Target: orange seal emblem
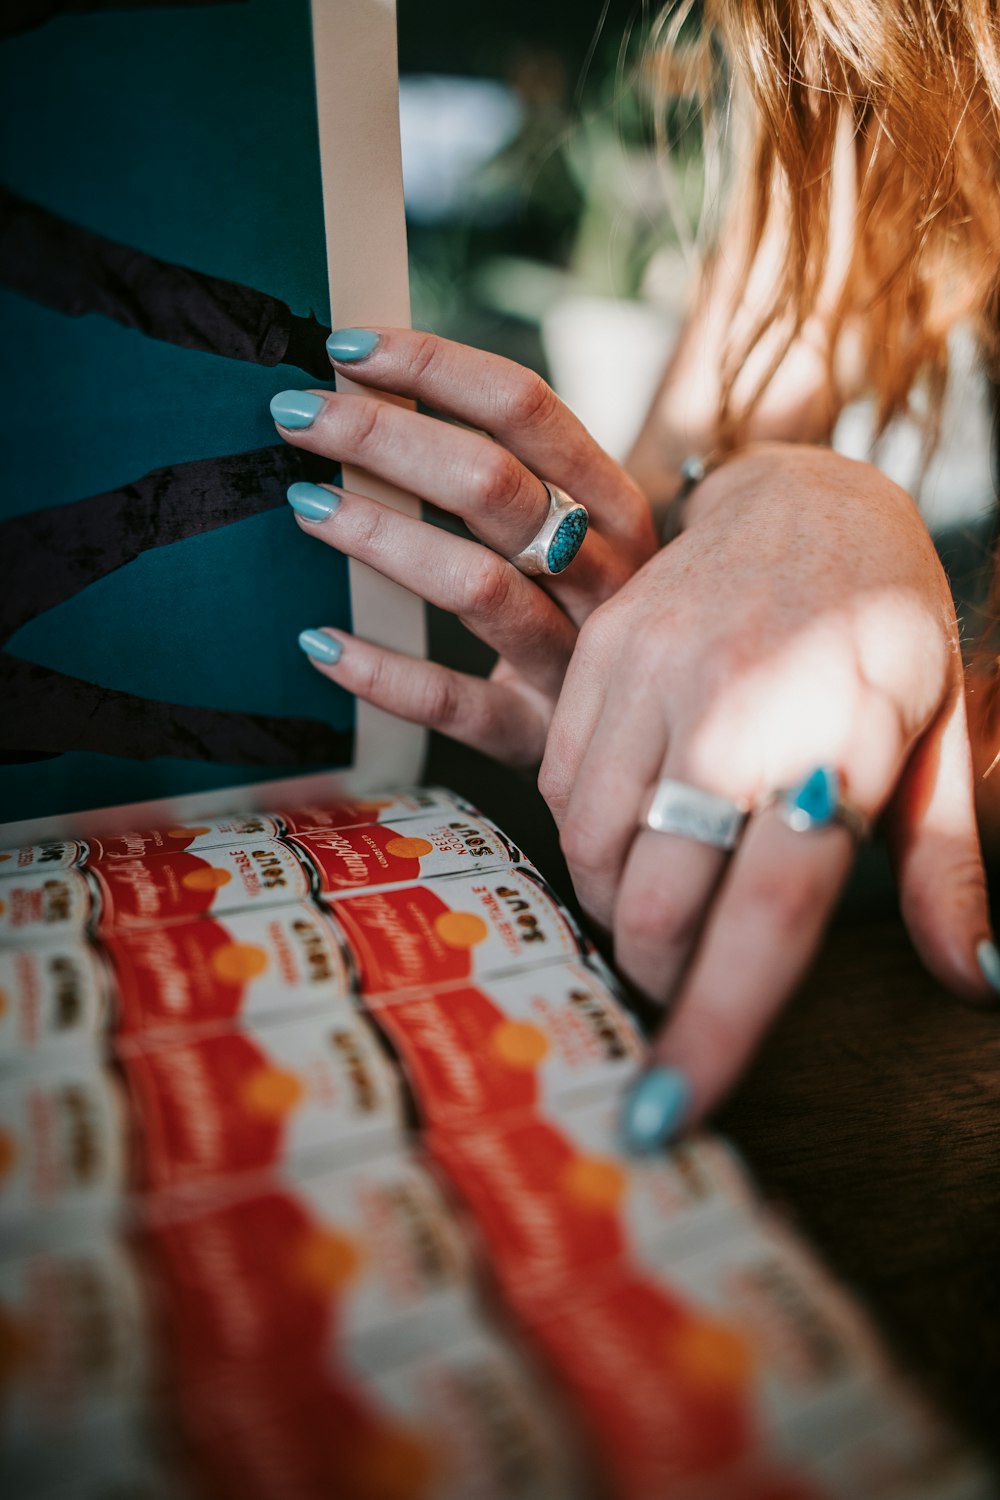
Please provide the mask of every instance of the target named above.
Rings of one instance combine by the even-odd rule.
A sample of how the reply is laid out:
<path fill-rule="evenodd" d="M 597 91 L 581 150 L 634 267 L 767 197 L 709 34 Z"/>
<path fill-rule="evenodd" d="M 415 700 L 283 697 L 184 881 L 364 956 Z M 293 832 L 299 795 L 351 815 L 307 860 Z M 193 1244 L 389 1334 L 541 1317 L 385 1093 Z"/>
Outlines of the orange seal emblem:
<path fill-rule="evenodd" d="M 434 921 L 434 929 L 439 939 L 449 947 L 459 949 L 469 949 L 484 941 L 490 935 L 487 923 L 475 913 L 450 911 L 439 914 Z"/>
<path fill-rule="evenodd" d="M 297 1074 L 281 1069 L 264 1067 L 254 1072 L 245 1081 L 240 1092 L 242 1102 L 249 1112 L 269 1118 L 279 1118 L 289 1113 L 302 1101 L 305 1091 L 301 1080 Z"/>
<path fill-rule="evenodd" d="M 178 827 L 168 830 L 166 836 L 171 839 L 180 840 L 187 840 L 209 834 L 212 830 L 207 826 L 193 826 L 189 827 Z"/>
<path fill-rule="evenodd" d="M 533 1023 L 508 1020 L 496 1026 L 490 1035 L 489 1046 L 493 1055 L 503 1062 L 514 1068 L 529 1070 L 541 1063 L 550 1051 L 549 1040 L 543 1031 Z"/>
<path fill-rule="evenodd" d="M 293 1269 L 299 1279 L 323 1292 L 336 1291 L 345 1286 L 356 1277 L 363 1264 L 364 1256 L 355 1240 L 335 1230 L 327 1228 L 307 1232 L 294 1248 L 291 1259 Z"/>
<path fill-rule="evenodd" d="M 216 950 L 211 957 L 210 966 L 215 977 L 227 984 L 237 984 L 246 983 L 264 974 L 269 966 L 268 956 L 264 948 L 251 944 L 229 943 Z"/>
<path fill-rule="evenodd" d="M 181 884 L 187 889 L 199 892 L 207 892 L 217 890 L 230 883 L 233 878 L 231 872 L 216 867 L 206 866 L 205 868 L 191 871 L 182 877 Z"/>
<path fill-rule="evenodd" d="M 386 841 L 385 852 L 392 857 L 402 859 L 419 859 L 433 853 L 434 847 L 432 843 L 425 838 L 400 836 Z"/>
<path fill-rule="evenodd" d="M 560 1177 L 560 1185 L 567 1196 L 580 1206 L 598 1211 L 611 1211 L 617 1208 L 626 1190 L 627 1179 L 625 1169 L 608 1158 L 578 1156 L 568 1163 Z"/>

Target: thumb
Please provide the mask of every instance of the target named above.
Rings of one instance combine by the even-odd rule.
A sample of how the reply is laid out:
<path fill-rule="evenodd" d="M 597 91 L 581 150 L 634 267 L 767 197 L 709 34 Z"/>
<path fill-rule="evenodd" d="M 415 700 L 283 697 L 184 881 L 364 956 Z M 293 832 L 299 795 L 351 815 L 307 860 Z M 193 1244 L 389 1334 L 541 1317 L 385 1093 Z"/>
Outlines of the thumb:
<path fill-rule="evenodd" d="M 887 814 L 886 833 L 898 884 L 902 916 L 914 944 L 927 968 L 947 987 L 968 1000 L 979 1003 L 995 1001 L 1000 990 L 1000 956 L 992 938 L 986 882 L 975 812 L 973 772 L 962 680 L 912 752 Z"/>

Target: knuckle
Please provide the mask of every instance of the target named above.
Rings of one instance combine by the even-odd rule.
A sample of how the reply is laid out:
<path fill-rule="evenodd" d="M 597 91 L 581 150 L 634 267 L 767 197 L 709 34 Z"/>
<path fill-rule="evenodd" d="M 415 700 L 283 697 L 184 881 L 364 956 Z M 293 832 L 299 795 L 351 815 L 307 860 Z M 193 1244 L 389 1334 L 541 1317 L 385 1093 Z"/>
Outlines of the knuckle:
<path fill-rule="evenodd" d="M 348 397 L 350 404 L 340 403 L 337 408 L 342 439 L 352 451 L 366 452 L 378 446 L 382 436 L 387 407 L 380 401 L 362 397 Z"/>
<path fill-rule="evenodd" d="M 551 737 L 538 772 L 537 783 L 539 792 L 557 823 L 562 824 L 569 802 L 572 783 L 565 766 L 560 758 L 551 753 Z"/>
<path fill-rule="evenodd" d="M 464 614 L 478 618 L 493 619 L 502 615 L 509 602 L 516 575 L 512 566 L 497 554 L 479 548 L 479 554 L 469 566 L 463 585 L 465 600 Z"/>
<path fill-rule="evenodd" d="M 429 375 L 433 375 L 441 357 L 439 340 L 433 335 L 425 332 L 414 333 L 409 362 L 411 378 L 418 383 Z"/>
<path fill-rule="evenodd" d="M 419 707 L 421 722 L 439 727 L 451 725 L 457 720 L 460 710 L 460 697 L 454 677 L 445 672 L 440 672 L 428 676 Z"/>
<path fill-rule="evenodd" d="M 491 445 L 477 460 L 469 481 L 471 491 L 483 508 L 490 510 L 507 507 L 517 498 L 523 483 L 523 471 L 512 455 L 498 445 Z"/>
<path fill-rule="evenodd" d="M 566 820 L 560 834 L 560 845 L 568 866 L 575 875 L 593 876 L 599 874 L 606 864 L 592 826 L 588 826 L 587 822 L 577 817 L 573 817 Z"/>
<path fill-rule="evenodd" d="M 525 369 L 519 369 L 497 393 L 497 413 L 502 423 L 511 427 L 526 428 L 543 426 L 552 420 L 559 405 L 558 399 L 551 387 L 535 372 Z"/>
<path fill-rule="evenodd" d="M 390 523 L 386 512 L 376 503 L 369 506 L 352 507 L 353 537 L 356 550 L 370 556 L 379 553 L 387 539 L 387 534 Z"/>

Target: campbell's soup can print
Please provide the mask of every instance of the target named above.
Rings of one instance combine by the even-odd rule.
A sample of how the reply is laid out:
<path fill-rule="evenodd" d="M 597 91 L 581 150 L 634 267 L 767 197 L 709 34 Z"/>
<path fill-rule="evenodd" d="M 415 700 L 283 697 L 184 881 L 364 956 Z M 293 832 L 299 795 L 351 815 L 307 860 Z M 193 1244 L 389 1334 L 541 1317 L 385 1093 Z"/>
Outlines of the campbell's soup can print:
<path fill-rule="evenodd" d="M 36 845 L 27 845 L 16 848 L 0 850 L 0 878 L 26 874 L 68 869 L 84 864 L 88 855 L 88 843 L 76 840 L 50 840 Z"/>
<path fill-rule="evenodd" d="M 385 822 L 297 835 L 290 842 L 302 850 L 317 872 L 322 893 L 335 896 L 341 892 L 411 882 L 418 879 L 472 872 L 515 863 L 521 857 L 499 831 L 485 821 L 469 817 L 446 820 L 415 818 L 397 827 Z"/>
<path fill-rule="evenodd" d="M 553 1100 L 585 1099 L 619 1092 L 636 1070 L 644 1047 L 638 1030 L 628 1013 L 584 965 L 553 965 L 472 986 L 374 1000 L 374 1010 L 378 1023 L 391 1041 L 412 1084 L 421 1118 L 432 1124 L 455 1124 L 529 1110 Z"/>
<path fill-rule="evenodd" d="M 92 949 L 79 941 L 55 940 L 48 943 L 19 947 L 0 947 L 0 1072 L 31 1064 L 57 1046 L 96 1046 L 108 1023 L 108 980 L 100 960 Z"/>
<path fill-rule="evenodd" d="M 469 1329 L 473 1306 L 472 1271 L 467 1241 L 433 1177 L 413 1159 L 400 1153 L 291 1182 L 272 1181 L 259 1193 L 153 1230 L 151 1249 L 165 1305 L 168 1346 L 164 1351 L 173 1379 L 194 1382 L 221 1363 L 292 1361 L 332 1369 L 340 1358 L 368 1367 L 431 1348 Z"/>
<path fill-rule="evenodd" d="M 530 1341 L 569 1400 L 598 1462 L 602 1491 L 620 1500 L 643 1500 L 691 1493 L 730 1498 L 773 1495 L 790 1500 L 821 1500 L 823 1493 L 765 1454 L 757 1426 L 754 1399 L 755 1365 L 753 1347 L 739 1328 L 666 1289 L 629 1275 L 594 1285 L 567 1310 L 556 1302 L 530 1329 Z M 772 1489 L 762 1481 L 783 1481 Z"/>
<path fill-rule="evenodd" d="M 407 789 L 371 793 L 355 799 L 332 800 L 277 812 L 272 815 L 287 833 L 299 833 L 332 828 L 346 828 L 361 824 L 397 822 L 423 816 L 449 816 L 459 813 L 471 813 L 472 809 L 461 799 L 440 787 Z"/>
<path fill-rule="evenodd" d="M 123 1199 L 126 1173 L 124 1120 L 115 1082 L 91 1058 L 60 1056 L 38 1073 L 17 1074 L 0 1081 L 0 1239 L 11 1246 L 23 1239 L 30 1239 L 50 1216 L 58 1216 L 59 1223 L 92 1224 L 109 1222 Z"/>
<path fill-rule="evenodd" d="M 0 1262 L 0 1322 L 4 1330 L 5 1348 L 23 1354 L 4 1363 L 4 1401 L 0 1409 L 0 1442 L 6 1457 L 28 1446 L 32 1461 L 38 1457 L 34 1444 L 67 1440 L 72 1434 L 119 1411 L 149 1372 L 150 1350 L 141 1290 L 127 1252 L 111 1237 L 84 1238 L 82 1242 L 36 1249 Z"/>
<path fill-rule="evenodd" d="M 162 1044 L 151 1043 L 124 1053 L 122 1060 L 132 1099 L 143 1153 L 143 1183 L 151 1191 L 193 1186 L 234 1174 L 284 1166 L 292 1173 L 396 1147 L 403 1137 L 403 1110 L 399 1080 L 370 1025 L 345 1002 L 324 1016 Z"/>
<path fill-rule="evenodd" d="M 249 813 L 179 822 L 168 827 L 110 834 L 89 840 L 88 864 L 118 859 L 183 852 L 196 854 L 206 849 L 213 849 L 252 840 L 274 837 L 282 831 L 278 820 L 272 815 Z"/>
<path fill-rule="evenodd" d="M 618 1137 L 619 1100 L 600 1105 L 506 1117 L 463 1128 L 434 1127 L 426 1135 L 426 1146 L 475 1217 L 497 1277 L 516 1306 L 525 1307 L 626 1264 L 654 1279 L 677 1258 L 702 1254 L 706 1244 L 735 1232 L 746 1218 L 747 1194 L 739 1167 L 724 1148 L 709 1140 L 692 1143 L 664 1158 L 638 1160 L 625 1155 Z"/>
<path fill-rule="evenodd" d="M 537 877 L 520 867 L 475 876 L 446 878 L 400 888 L 340 897 L 330 905 L 331 917 L 343 933 L 353 957 L 362 994 L 373 996 L 402 989 L 423 988 L 493 976 L 512 970 L 578 957 L 581 945 L 570 917 Z"/>
<path fill-rule="evenodd" d="M 34 943 L 80 938 L 94 922 L 99 906 L 98 896 L 87 875 L 80 870 L 64 869 L 18 875 L 0 882 L 0 945 Z"/>
<path fill-rule="evenodd" d="M 195 854 L 190 853 L 154 854 L 99 862 L 88 872 L 101 888 L 99 930 L 106 932 L 229 912 L 253 906 L 262 907 L 303 900 L 310 892 L 310 875 L 296 854 L 278 839 L 229 845 Z"/>
<path fill-rule="evenodd" d="M 589 1480 L 583 1475 L 556 1410 L 521 1357 L 498 1337 L 483 1329 L 465 1341 L 369 1378 L 360 1388 L 375 1407 L 408 1431 L 418 1435 L 424 1446 L 422 1462 L 410 1460 L 423 1483 L 403 1493 L 443 1500 L 463 1500 L 480 1494 L 494 1500 L 577 1500 L 589 1492 Z M 377 1450 L 351 1455 L 358 1474 L 375 1478 L 380 1470 Z M 380 1492 L 373 1487 L 359 1492 L 374 1495 Z"/>
<path fill-rule="evenodd" d="M 189 1031 L 266 1019 L 278 1020 L 337 1004 L 352 992 L 349 958 L 332 923 L 315 906 L 301 902 L 110 934 L 104 939 L 117 996 L 118 1038 L 120 1046 L 137 1036 Z"/>

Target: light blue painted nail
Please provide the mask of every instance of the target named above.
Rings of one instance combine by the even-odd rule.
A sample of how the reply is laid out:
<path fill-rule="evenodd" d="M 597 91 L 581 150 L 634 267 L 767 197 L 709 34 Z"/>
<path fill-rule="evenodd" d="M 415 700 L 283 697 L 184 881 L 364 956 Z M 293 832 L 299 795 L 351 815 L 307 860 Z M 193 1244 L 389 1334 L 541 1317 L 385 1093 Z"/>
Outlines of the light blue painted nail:
<path fill-rule="evenodd" d="M 370 330 L 354 328 L 333 329 L 326 342 L 327 351 L 331 359 L 341 362 L 355 362 L 367 357 L 375 348 L 379 341 L 379 336 Z"/>
<path fill-rule="evenodd" d="M 289 487 L 287 493 L 288 502 L 298 515 L 311 522 L 321 522 L 329 518 L 340 507 L 341 497 L 316 484 L 309 482 L 296 482 Z"/>
<path fill-rule="evenodd" d="M 983 940 L 977 945 L 976 956 L 981 971 L 985 979 L 996 992 L 1000 993 L 1000 952 L 994 942 L 987 940 Z"/>
<path fill-rule="evenodd" d="M 270 411 L 273 419 L 280 425 L 294 430 L 309 428 L 325 406 L 324 398 L 311 392 L 287 390 L 274 395 L 270 403 Z"/>
<path fill-rule="evenodd" d="M 327 664 L 337 663 L 342 653 L 342 644 L 322 631 L 315 629 L 302 630 L 298 638 L 299 647 L 312 659 Z"/>
<path fill-rule="evenodd" d="M 676 1133 L 686 1114 L 691 1100 L 691 1088 L 685 1076 L 675 1069 L 658 1065 L 646 1072 L 632 1088 L 626 1100 L 622 1123 L 622 1132 L 626 1149 L 632 1154 L 648 1154 L 654 1152 Z"/>
<path fill-rule="evenodd" d="M 808 826 L 823 826 L 829 823 L 836 817 L 840 796 L 840 780 L 837 768 L 822 766 L 815 769 L 800 783 L 787 791 L 786 800 L 789 808 L 802 814 Z"/>

